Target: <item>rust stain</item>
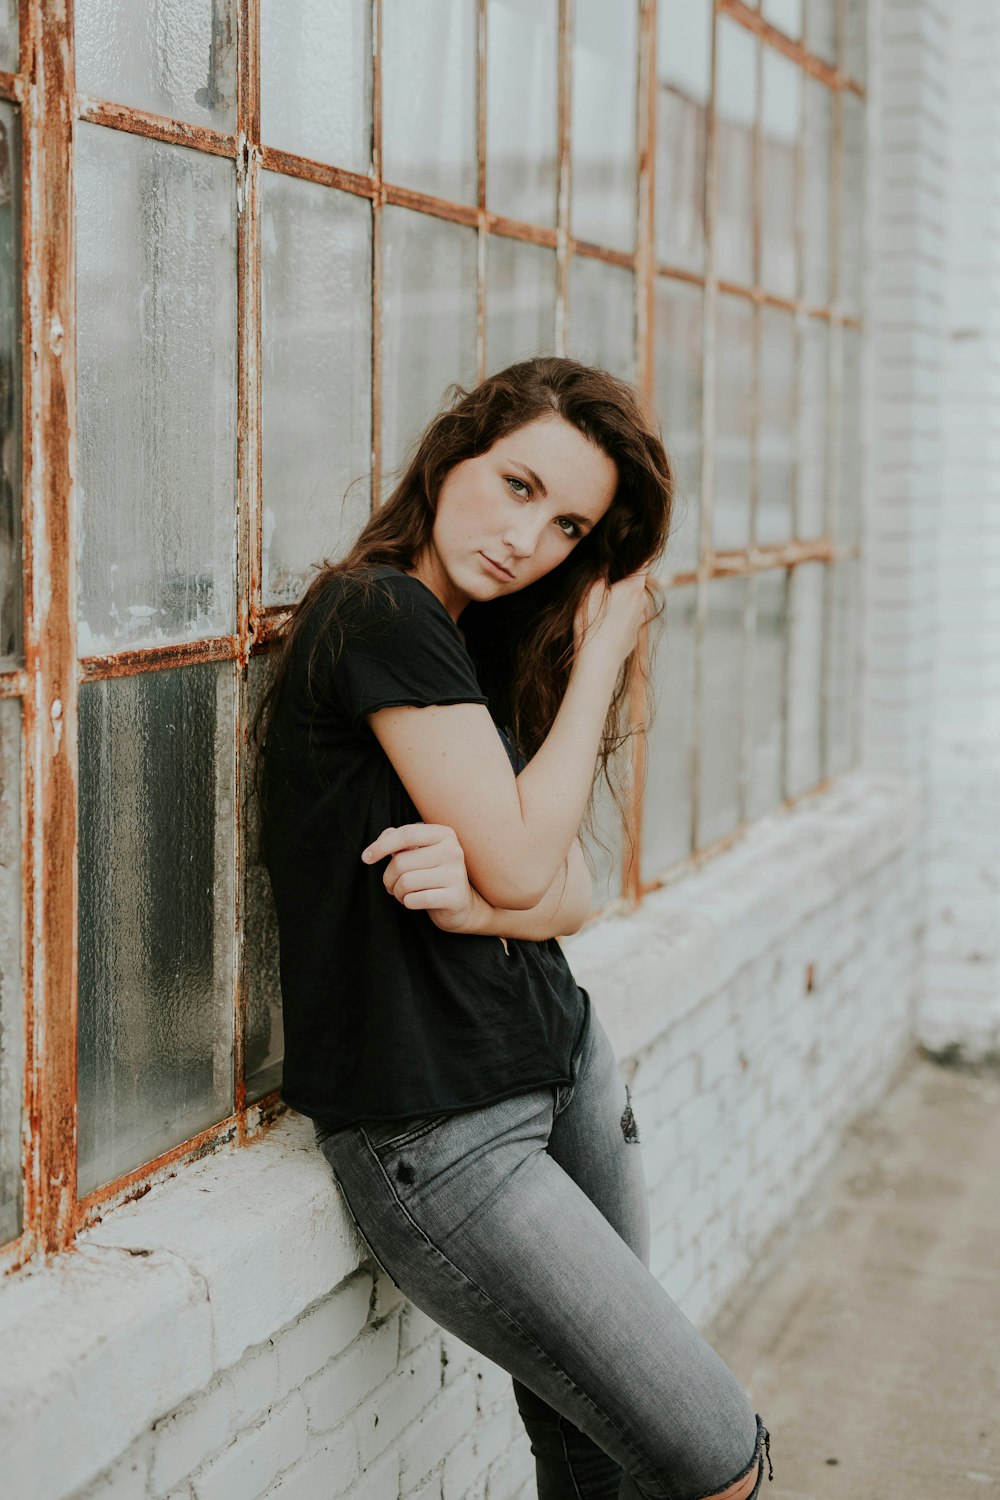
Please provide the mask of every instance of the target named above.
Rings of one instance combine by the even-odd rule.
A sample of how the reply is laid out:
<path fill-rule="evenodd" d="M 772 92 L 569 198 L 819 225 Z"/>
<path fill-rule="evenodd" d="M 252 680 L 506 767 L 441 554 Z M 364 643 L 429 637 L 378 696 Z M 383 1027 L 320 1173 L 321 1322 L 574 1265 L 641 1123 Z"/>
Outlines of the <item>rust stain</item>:
<path fill-rule="evenodd" d="M 80 120 L 171 144 L 190 147 L 215 155 L 233 158 L 237 152 L 237 137 L 208 128 L 187 123 L 128 106 L 82 96 L 76 98 L 76 114 Z"/>
<path fill-rule="evenodd" d="M 240 654 L 240 636 L 225 636 L 211 639 L 187 641 L 120 651 L 80 658 L 78 665 L 79 682 L 87 682 L 134 675 L 145 672 L 201 663 L 238 659 Z"/>
<path fill-rule="evenodd" d="M 0 99 L 6 100 L 17 103 L 23 103 L 24 95 L 24 84 L 21 75 L 0 71 Z"/>
<path fill-rule="evenodd" d="M 260 149 L 262 165 L 266 169 L 370 199 L 376 197 L 377 185 L 370 177 L 280 150 L 263 144 Z"/>

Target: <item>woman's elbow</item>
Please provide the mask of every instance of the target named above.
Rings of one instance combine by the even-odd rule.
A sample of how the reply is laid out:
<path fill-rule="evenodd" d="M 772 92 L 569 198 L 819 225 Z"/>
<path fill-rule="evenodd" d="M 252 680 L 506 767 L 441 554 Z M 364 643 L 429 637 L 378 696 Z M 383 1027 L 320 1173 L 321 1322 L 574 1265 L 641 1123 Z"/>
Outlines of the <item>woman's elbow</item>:
<path fill-rule="evenodd" d="M 494 870 L 481 871 L 473 882 L 480 895 L 492 906 L 499 909 L 521 911 L 529 910 L 539 904 L 547 893 L 549 883 L 541 873 L 521 870 Z"/>

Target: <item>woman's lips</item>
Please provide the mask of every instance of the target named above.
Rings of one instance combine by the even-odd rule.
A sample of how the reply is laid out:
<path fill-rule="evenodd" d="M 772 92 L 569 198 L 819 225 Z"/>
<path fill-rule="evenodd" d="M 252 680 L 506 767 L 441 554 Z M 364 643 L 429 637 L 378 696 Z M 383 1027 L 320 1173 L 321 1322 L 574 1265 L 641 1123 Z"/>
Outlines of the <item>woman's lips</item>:
<path fill-rule="evenodd" d="M 495 576 L 506 581 L 514 581 L 514 575 L 508 570 L 484 553 L 480 552 L 480 556 L 488 566 Z"/>

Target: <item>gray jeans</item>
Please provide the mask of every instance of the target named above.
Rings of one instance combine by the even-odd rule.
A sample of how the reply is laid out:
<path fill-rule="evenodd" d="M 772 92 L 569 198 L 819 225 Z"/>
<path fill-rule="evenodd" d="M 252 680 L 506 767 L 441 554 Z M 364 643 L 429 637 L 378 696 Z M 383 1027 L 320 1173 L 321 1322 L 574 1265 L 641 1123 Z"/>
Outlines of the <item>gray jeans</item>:
<path fill-rule="evenodd" d="M 538 1089 L 475 1110 L 317 1132 L 321 1146 L 374 1258 L 417 1307 L 512 1374 L 516 1399 L 535 1454 L 539 1500 L 695 1500 L 724 1490 L 762 1462 L 769 1434 L 731 1371 L 648 1270 L 648 1209 L 635 1122 L 611 1045 L 592 1008 L 590 1026 L 575 1062 L 573 1085 Z"/>

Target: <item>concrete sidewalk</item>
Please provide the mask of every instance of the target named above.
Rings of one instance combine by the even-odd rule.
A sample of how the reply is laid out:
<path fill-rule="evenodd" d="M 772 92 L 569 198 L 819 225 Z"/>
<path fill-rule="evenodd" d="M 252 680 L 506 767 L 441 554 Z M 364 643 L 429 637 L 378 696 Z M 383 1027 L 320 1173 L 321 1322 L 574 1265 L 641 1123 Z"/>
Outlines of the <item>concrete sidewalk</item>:
<path fill-rule="evenodd" d="M 792 1228 L 773 1245 L 760 1270 L 706 1332 L 742 1380 L 770 1431 L 774 1481 L 762 1485 L 762 1500 L 964 1500 L 1000 1490 L 1000 1075 L 946 1069 L 915 1053 L 904 1065 L 881 1104 L 855 1124 Z"/>

